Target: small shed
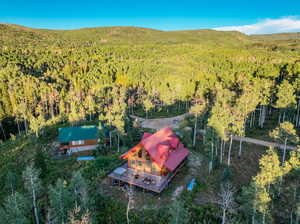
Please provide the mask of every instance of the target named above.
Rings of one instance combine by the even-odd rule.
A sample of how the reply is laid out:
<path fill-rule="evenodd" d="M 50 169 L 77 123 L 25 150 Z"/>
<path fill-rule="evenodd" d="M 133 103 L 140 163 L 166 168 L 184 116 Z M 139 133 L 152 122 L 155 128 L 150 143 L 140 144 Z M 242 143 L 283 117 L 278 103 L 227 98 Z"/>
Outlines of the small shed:
<path fill-rule="evenodd" d="M 63 152 L 72 151 L 78 151 L 91 150 L 96 148 L 98 144 L 99 132 L 98 127 L 93 125 L 86 125 L 84 126 L 78 126 L 62 128 L 59 128 L 58 141 L 60 144 L 60 149 L 65 151 Z"/>

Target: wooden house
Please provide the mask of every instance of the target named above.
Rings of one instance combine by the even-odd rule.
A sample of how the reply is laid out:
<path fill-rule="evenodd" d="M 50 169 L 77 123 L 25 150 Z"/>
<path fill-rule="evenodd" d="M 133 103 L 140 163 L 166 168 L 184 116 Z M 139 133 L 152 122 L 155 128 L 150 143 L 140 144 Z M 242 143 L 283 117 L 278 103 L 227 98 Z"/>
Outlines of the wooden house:
<path fill-rule="evenodd" d="M 168 127 L 160 130 L 154 134 L 148 133 L 144 133 L 141 141 L 135 146 L 127 152 L 121 155 L 121 159 L 126 159 L 127 163 L 110 174 L 109 177 L 141 187 L 150 190 L 160 193 L 175 175 L 184 163 L 189 153 L 189 152 L 183 145 L 173 131 Z"/>
<path fill-rule="evenodd" d="M 99 131 L 97 127 L 97 126 L 90 125 L 88 126 L 79 126 L 63 128 L 59 128 L 58 142 L 60 143 L 60 150 L 61 150 L 66 153 L 67 152 L 76 152 L 88 150 L 92 150 L 96 148 L 98 144 L 99 135 Z"/>

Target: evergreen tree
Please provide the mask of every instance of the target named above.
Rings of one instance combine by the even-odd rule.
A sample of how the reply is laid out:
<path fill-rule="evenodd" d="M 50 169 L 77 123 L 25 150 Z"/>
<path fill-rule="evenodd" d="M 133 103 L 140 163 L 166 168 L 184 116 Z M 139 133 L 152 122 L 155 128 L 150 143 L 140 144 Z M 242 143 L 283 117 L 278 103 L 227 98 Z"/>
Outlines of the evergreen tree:
<path fill-rule="evenodd" d="M 68 188 L 69 187 L 65 184 L 67 183 L 61 179 L 58 179 L 55 185 L 56 186 L 51 186 L 49 190 L 49 199 L 51 210 L 51 212 L 53 216 L 53 220 L 57 223 L 67 223 L 67 220 L 70 212 L 72 208 L 71 193 Z"/>
<path fill-rule="evenodd" d="M 0 208 L 0 221 L 1 223 L 18 224 L 29 224 L 31 223 L 28 215 L 30 214 L 30 204 L 28 200 L 21 194 L 17 192 L 13 193 L 5 200 L 3 208 Z"/>
<path fill-rule="evenodd" d="M 40 223 L 39 213 L 38 202 L 39 198 L 41 195 L 42 191 L 42 187 L 41 182 L 39 178 L 40 174 L 40 170 L 34 168 L 33 165 L 30 165 L 26 167 L 26 168 L 23 172 L 23 174 L 24 186 L 30 198 L 34 213 L 35 223 L 38 224 Z"/>
<path fill-rule="evenodd" d="M 183 201 L 179 200 L 175 200 L 171 205 L 170 210 L 169 208 L 170 219 L 169 223 L 172 224 L 184 224 L 189 223 L 189 215 L 188 211 L 185 207 Z"/>

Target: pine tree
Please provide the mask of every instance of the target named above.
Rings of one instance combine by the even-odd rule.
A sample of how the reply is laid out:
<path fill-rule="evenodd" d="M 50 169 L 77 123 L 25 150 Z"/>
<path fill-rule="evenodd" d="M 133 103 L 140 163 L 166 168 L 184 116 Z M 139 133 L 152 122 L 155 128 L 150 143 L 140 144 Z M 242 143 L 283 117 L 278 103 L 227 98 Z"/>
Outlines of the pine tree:
<path fill-rule="evenodd" d="M 30 212 L 30 204 L 28 200 L 21 194 L 17 192 L 13 193 L 5 200 L 3 208 L 0 208 L 0 223 L 19 224 L 29 224 L 31 223 L 29 217 L 28 219 Z"/>
<path fill-rule="evenodd" d="M 174 200 L 172 204 L 171 205 L 170 210 L 169 208 L 170 219 L 169 223 L 172 224 L 185 224 L 189 223 L 189 219 L 190 219 L 188 211 L 185 207 L 183 201 L 181 200 Z"/>

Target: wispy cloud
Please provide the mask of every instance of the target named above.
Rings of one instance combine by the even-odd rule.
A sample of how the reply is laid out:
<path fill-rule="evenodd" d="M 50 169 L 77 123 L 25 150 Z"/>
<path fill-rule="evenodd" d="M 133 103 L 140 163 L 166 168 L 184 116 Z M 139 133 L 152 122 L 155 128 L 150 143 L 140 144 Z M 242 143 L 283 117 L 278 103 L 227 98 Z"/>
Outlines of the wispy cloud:
<path fill-rule="evenodd" d="M 257 23 L 253 24 L 238 26 L 227 26 L 214 28 L 215 30 L 224 31 L 239 31 L 246 34 L 269 34 L 273 33 L 294 32 L 300 32 L 300 20 L 296 17 L 283 17 L 285 18 L 273 19 L 265 19 Z"/>

